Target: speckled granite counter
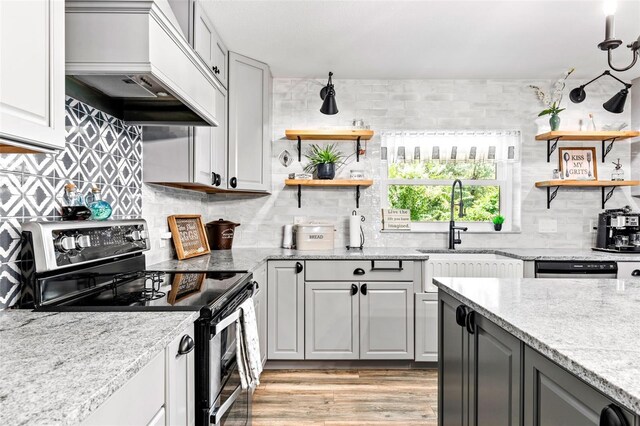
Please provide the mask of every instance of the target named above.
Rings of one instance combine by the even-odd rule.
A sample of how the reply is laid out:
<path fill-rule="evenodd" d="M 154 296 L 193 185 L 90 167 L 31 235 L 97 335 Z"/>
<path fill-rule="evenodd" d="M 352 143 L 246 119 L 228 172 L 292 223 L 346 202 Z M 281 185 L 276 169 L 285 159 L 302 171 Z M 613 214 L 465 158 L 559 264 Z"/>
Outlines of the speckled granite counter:
<path fill-rule="evenodd" d="M 541 279 L 438 278 L 433 281 L 442 290 L 467 305 L 574 374 L 636 413 L 640 415 L 640 317 L 637 310 L 640 305 L 640 281 L 580 279 L 565 279 L 561 280 Z"/>
<path fill-rule="evenodd" d="M 38 313 L 26 311 L 1 311 L 0 316 L 0 369 L 2 376 L 0 383 L 0 425 L 57 425 L 78 424 L 131 378 L 170 342 L 187 328 L 197 318 L 197 312 L 57 313 Z"/>
<path fill-rule="evenodd" d="M 640 261 L 640 253 L 631 254 L 619 253 L 602 252 L 589 249 L 564 249 L 542 248 L 521 249 L 515 248 L 484 249 L 464 248 L 459 248 L 455 250 L 441 249 L 420 249 L 421 252 L 436 254 L 454 253 L 461 254 L 494 254 L 509 257 L 526 261 L 541 260 L 564 260 L 587 261 Z"/>
<path fill-rule="evenodd" d="M 352 250 L 340 249 L 320 251 L 301 251 L 276 248 L 238 248 L 233 250 L 223 251 L 212 251 L 210 255 L 180 261 L 176 260 L 170 260 L 150 265 L 148 269 L 163 271 L 234 271 L 241 272 L 254 270 L 267 260 L 287 260 L 292 259 L 315 260 L 335 260 L 366 259 L 381 260 L 388 259 L 411 260 L 428 260 L 428 254 L 422 253 L 415 249 L 405 248 L 366 248 L 362 250 Z"/>

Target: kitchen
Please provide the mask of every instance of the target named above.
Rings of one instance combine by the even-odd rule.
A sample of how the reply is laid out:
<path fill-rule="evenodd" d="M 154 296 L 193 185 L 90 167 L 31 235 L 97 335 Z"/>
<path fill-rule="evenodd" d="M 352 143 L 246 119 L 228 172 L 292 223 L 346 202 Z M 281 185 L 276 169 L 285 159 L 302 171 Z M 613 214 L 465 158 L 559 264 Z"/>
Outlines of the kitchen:
<path fill-rule="evenodd" d="M 640 82 L 638 27 L 640 1 L 500 2 L 496 1 L 328 2 L 173 0 L 118 1 L 0 0 L 0 370 L 0 423 L 5 424 L 487 424 L 639 424 L 640 392 L 635 379 L 639 366 L 632 349 L 640 265 L 640 97 L 633 91 Z"/>

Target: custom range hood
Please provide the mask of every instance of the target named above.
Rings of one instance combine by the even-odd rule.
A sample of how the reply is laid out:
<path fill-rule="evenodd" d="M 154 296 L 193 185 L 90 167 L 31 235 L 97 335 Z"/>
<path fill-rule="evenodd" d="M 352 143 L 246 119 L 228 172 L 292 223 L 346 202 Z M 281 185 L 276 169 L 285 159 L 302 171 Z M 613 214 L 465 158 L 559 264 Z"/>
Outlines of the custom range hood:
<path fill-rule="evenodd" d="M 123 120 L 129 124 L 152 125 L 175 125 L 218 126 L 215 116 L 215 92 L 218 84 L 204 62 L 198 57 L 182 34 L 167 0 L 66 0 L 66 90 L 68 95 L 79 99 Z"/>

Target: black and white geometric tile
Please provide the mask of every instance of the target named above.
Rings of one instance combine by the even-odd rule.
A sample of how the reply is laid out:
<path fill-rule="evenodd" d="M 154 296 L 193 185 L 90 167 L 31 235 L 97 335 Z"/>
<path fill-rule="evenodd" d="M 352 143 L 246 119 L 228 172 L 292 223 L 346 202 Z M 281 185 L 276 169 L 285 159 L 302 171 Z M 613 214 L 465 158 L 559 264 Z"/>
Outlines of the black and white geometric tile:
<path fill-rule="evenodd" d="M 73 182 L 85 196 L 94 185 L 100 186 L 105 200 L 113 205 L 113 219 L 140 217 L 142 209 L 142 128 L 137 126 L 128 126 L 118 119 L 68 96 L 65 103 L 66 144 L 64 150 L 56 154 L 0 154 L 0 309 L 11 306 L 19 296 L 20 271 L 19 262 L 21 223 L 36 220 L 61 220 L 60 207 L 65 183 Z"/>

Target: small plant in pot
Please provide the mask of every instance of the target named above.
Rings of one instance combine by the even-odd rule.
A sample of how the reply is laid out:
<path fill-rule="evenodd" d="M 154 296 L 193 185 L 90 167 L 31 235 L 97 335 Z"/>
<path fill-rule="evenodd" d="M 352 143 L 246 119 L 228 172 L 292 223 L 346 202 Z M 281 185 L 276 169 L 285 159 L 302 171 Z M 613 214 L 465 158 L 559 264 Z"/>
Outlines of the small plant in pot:
<path fill-rule="evenodd" d="M 305 155 L 310 162 L 303 168 L 306 172 L 311 173 L 315 171 L 318 179 L 331 179 L 335 178 L 336 164 L 341 164 L 343 157 L 342 153 L 337 150 L 335 144 L 331 144 L 321 148 L 319 145 L 313 144 L 310 148 L 310 152 Z"/>
<path fill-rule="evenodd" d="M 505 220 L 506 219 L 502 216 L 500 215 L 496 215 L 492 220 L 494 226 L 494 230 L 496 231 L 500 231 L 502 230 L 502 226 Z"/>

